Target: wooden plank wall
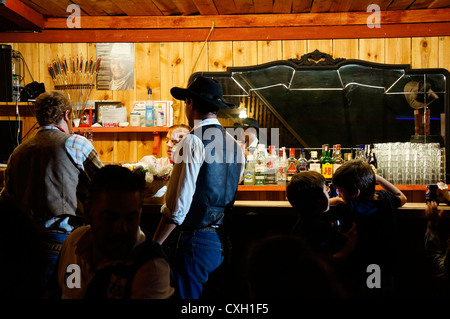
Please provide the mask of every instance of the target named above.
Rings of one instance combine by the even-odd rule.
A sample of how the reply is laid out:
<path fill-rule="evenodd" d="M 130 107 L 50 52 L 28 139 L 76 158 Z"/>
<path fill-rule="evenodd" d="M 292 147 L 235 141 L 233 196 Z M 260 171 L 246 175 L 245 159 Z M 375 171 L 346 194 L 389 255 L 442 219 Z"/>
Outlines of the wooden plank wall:
<path fill-rule="evenodd" d="M 414 68 L 445 68 L 450 70 L 450 37 L 409 38 L 312 40 L 244 41 L 205 42 L 135 43 L 135 91 L 93 91 L 90 98 L 94 100 L 119 100 L 130 111 L 135 100 L 145 100 L 147 88 L 152 87 L 154 99 L 161 100 L 173 100 L 170 94 L 170 88 L 174 86 L 186 86 L 190 74 L 199 71 L 225 71 L 227 67 L 259 64 L 277 60 L 284 60 L 292 58 L 299 58 L 304 54 L 318 49 L 335 57 L 351 58 L 390 64 L 410 64 Z M 52 89 L 53 85 L 47 70 L 47 63 L 57 56 L 82 54 L 86 57 L 95 56 L 95 43 L 10 43 L 12 48 L 21 52 L 35 81 L 44 82 L 47 89 Z M 94 144 L 100 155 L 102 160 L 107 162 L 136 161 L 146 155 L 152 154 L 153 137 L 151 133 L 99 133 L 94 136 Z M 35 123 L 32 108 L 28 106 L 20 106 L 21 118 L 25 123 L 24 133 L 28 131 Z M 186 121 L 182 103 L 174 99 L 174 123 L 185 123 Z M 15 114 L 12 106 L 0 108 L 0 119 L 7 119 Z M 263 123 L 272 124 L 274 120 L 265 113 Z M 157 155 L 165 156 L 165 143 Z M 26 72 L 25 84 L 31 82 L 30 75 Z M 31 130 L 27 137 L 33 136 L 35 130 Z"/>

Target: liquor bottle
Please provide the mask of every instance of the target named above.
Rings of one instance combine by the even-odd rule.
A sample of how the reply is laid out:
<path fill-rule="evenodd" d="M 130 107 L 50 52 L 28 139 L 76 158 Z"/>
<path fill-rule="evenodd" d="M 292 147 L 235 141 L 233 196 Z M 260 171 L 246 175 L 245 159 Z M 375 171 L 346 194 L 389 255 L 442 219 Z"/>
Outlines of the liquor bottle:
<path fill-rule="evenodd" d="M 148 95 L 147 99 L 145 103 L 145 110 L 146 108 L 145 115 L 145 126 L 150 127 L 154 126 L 155 125 L 154 120 L 155 120 L 154 113 L 155 115 L 154 106 L 154 102 L 152 98 L 152 90 L 150 87 L 148 90 Z"/>
<path fill-rule="evenodd" d="M 287 173 L 287 182 L 291 182 L 289 181 L 293 178 L 291 177 L 297 173 L 297 161 L 295 157 L 295 150 L 294 148 L 290 148 L 290 155 L 288 159 L 287 160 L 288 164 Z"/>
<path fill-rule="evenodd" d="M 277 174 L 278 162 L 278 158 L 275 152 L 275 146 L 270 146 L 269 149 L 269 154 L 266 161 L 267 165 L 267 169 L 266 184 L 270 184 L 273 185 L 277 183 Z"/>
<path fill-rule="evenodd" d="M 333 145 L 333 151 L 331 156 L 334 161 L 336 154 L 336 152 L 337 144 Z M 331 154 L 331 151 L 330 152 Z"/>
<path fill-rule="evenodd" d="M 359 155 L 359 159 L 363 160 L 361 161 L 366 161 L 366 157 L 365 152 L 366 148 L 364 144 L 361 144 L 360 146 Z"/>
<path fill-rule="evenodd" d="M 287 160 L 285 147 L 282 147 L 279 151 L 278 167 L 277 180 L 277 184 L 282 185 L 286 185 L 287 173 L 288 164 Z"/>
<path fill-rule="evenodd" d="M 376 175 L 377 173 L 377 160 L 375 155 L 374 146 L 372 143 L 370 146 L 370 151 L 368 159 L 368 162 L 371 167 Z"/>
<path fill-rule="evenodd" d="M 311 157 L 308 162 L 310 171 L 315 171 L 319 173 L 321 173 L 321 162 L 318 158 L 317 151 L 311 151 Z"/>
<path fill-rule="evenodd" d="M 300 156 L 298 160 L 297 168 L 297 172 L 303 172 L 308 170 L 308 161 L 305 156 L 305 152 L 303 148 L 302 148 L 300 152 Z"/>
<path fill-rule="evenodd" d="M 325 178 L 326 179 L 332 179 L 333 173 L 333 160 L 330 155 L 329 146 L 328 144 L 325 144 L 323 150 L 323 154 L 321 159 L 322 169 L 322 174 Z"/>
<path fill-rule="evenodd" d="M 366 144 L 364 150 L 364 157 L 366 162 L 368 162 L 370 155 L 370 145 Z"/>
<path fill-rule="evenodd" d="M 337 144 L 333 146 L 333 173 L 344 163 L 344 159 L 342 157 L 341 149 L 341 145 L 339 144 Z"/>
<path fill-rule="evenodd" d="M 352 153 L 351 152 L 349 153 L 345 153 L 344 156 L 344 162 L 347 161 L 349 161 L 353 159 Z"/>
<path fill-rule="evenodd" d="M 322 147 L 322 153 L 320 158 L 319 159 L 322 163 L 322 160 L 324 156 L 325 144 L 323 144 Z"/>
<path fill-rule="evenodd" d="M 265 152 L 266 152 L 264 144 L 258 144 L 258 154 L 256 159 L 255 168 L 255 185 L 265 185 L 266 183 L 267 165 Z"/>
<path fill-rule="evenodd" d="M 161 104 L 157 104 L 154 108 L 155 118 L 155 126 L 164 126 L 165 120 L 165 115 L 164 108 Z"/>
<path fill-rule="evenodd" d="M 253 159 L 253 155 L 251 154 L 250 153 L 247 157 L 246 168 L 245 166 L 244 177 L 244 185 L 254 185 L 255 183 L 255 162 Z"/>
<path fill-rule="evenodd" d="M 355 147 L 355 151 L 354 158 L 356 160 L 360 158 L 360 145 L 356 145 Z"/>

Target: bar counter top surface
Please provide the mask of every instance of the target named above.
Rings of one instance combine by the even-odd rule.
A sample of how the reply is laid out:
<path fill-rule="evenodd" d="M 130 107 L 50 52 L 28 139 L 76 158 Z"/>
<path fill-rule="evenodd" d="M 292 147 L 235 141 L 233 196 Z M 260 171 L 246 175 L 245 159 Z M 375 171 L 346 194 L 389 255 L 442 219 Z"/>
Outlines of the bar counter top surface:
<path fill-rule="evenodd" d="M 296 214 L 289 201 L 277 200 L 236 200 L 233 207 L 233 212 L 240 214 L 256 214 L 271 215 Z M 417 218 L 421 219 L 425 218 L 425 213 L 426 203 L 412 202 L 408 202 L 403 206 L 398 208 L 398 213 L 401 218 Z M 144 213 L 160 213 L 160 209 L 161 205 L 151 204 L 144 204 Z M 444 219 L 450 219 L 450 206 L 444 203 L 440 203 L 437 208 L 444 211 L 442 217 Z"/>
<path fill-rule="evenodd" d="M 274 209 L 293 210 L 293 208 L 288 201 L 255 201 L 237 200 L 234 204 L 234 208 L 239 211 L 240 210 L 251 209 L 259 212 L 262 211 L 270 211 Z M 400 217 L 409 218 L 425 218 L 425 213 L 426 203 L 408 202 L 403 206 L 398 208 L 398 213 Z M 438 206 L 438 210 L 443 210 L 442 218 L 446 219 L 450 219 L 450 206 L 444 203 L 440 203 Z"/>
<path fill-rule="evenodd" d="M 239 185 L 238 187 L 238 191 L 286 191 L 286 185 Z M 408 190 L 414 191 L 418 190 L 423 191 L 427 190 L 426 189 L 426 185 L 395 185 L 399 190 L 404 191 L 410 191 Z M 382 189 L 382 187 L 377 185 L 376 190 Z"/>
<path fill-rule="evenodd" d="M 291 204 L 287 201 L 252 201 L 238 200 L 234 202 L 234 206 L 241 207 L 274 207 L 274 208 L 278 207 L 291 208 Z M 404 206 L 398 208 L 401 210 L 416 210 L 425 209 L 427 203 L 411 203 L 407 202 Z M 450 211 L 450 206 L 443 203 L 438 204 L 438 208 L 446 211 Z"/>

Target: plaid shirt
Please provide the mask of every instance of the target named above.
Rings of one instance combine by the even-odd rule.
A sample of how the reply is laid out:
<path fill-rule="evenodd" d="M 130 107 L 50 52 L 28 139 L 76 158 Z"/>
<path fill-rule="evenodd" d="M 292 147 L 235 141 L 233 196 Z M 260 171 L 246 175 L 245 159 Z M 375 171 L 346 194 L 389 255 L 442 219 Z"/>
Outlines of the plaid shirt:
<path fill-rule="evenodd" d="M 97 170 L 103 166 L 103 164 L 99 158 L 98 154 L 93 146 L 91 142 L 84 137 L 77 134 L 73 134 L 72 136 L 68 138 L 65 144 L 66 149 L 68 153 L 74 161 L 74 162 L 79 169 L 84 170 L 89 177 L 92 177 L 92 174 L 96 172 Z"/>

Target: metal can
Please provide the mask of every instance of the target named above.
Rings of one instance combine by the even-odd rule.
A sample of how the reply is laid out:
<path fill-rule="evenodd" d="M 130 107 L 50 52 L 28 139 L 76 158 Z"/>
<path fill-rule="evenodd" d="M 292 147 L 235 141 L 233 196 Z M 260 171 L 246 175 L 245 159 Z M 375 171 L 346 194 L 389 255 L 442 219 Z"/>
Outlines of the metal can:
<path fill-rule="evenodd" d="M 426 185 L 425 198 L 426 202 L 433 202 L 439 203 L 438 197 L 439 195 L 439 189 L 438 185 L 434 184 L 430 185 Z"/>
<path fill-rule="evenodd" d="M 329 198 L 333 198 L 338 196 L 338 190 L 332 185 L 332 181 L 326 181 L 326 184 L 325 182 L 327 193 L 328 191 Z"/>

